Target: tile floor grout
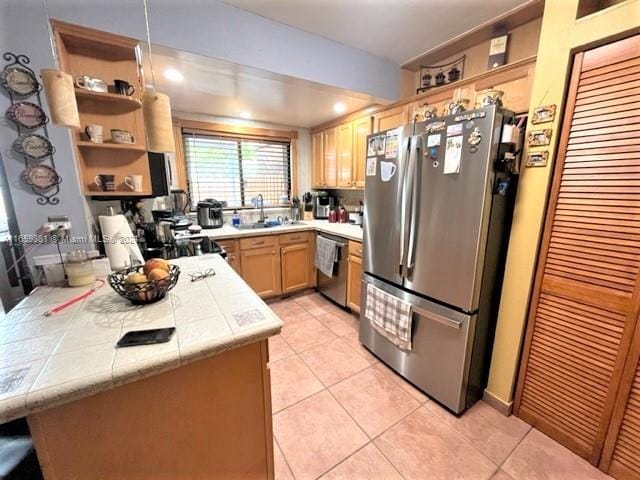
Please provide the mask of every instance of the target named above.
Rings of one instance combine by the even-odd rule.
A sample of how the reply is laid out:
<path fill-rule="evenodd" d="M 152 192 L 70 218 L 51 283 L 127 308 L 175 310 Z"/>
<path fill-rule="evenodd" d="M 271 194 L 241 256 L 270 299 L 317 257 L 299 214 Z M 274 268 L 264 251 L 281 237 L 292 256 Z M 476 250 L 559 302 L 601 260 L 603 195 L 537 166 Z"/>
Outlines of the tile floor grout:
<path fill-rule="evenodd" d="M 337 469 L 364 449 L 371 445 L 375 450 L 389 465 L 400 478 L 405 478 L 400 469 L 385 453 L 382 449 L 376 445 L 376 441 L 420 410 L 424 408 L 427 414 L 455 435 L 466 447 L 479 454 L 490 463 L 486 467 L 493 466 L 493 471 L 486 476 L 489 480 L 501 472 L 511 477 L 511 473 L 506 472 L 502 467 L 513 458 L 518 458 L 521 462 L 523 454 L 518 450 L 523 443 L 529 439 L 533 442 L 541 442 L 537 436 L 532 437 L 532 432 L 537 430 L 530 425 L 523 422 L 527 427 L 524 433 L 515 438 L 516 442 L 507 452 L 502 461 L 498 463 L 491 458 L 489 453 L 485 453 L 472 442 L 478 442 L 478 438 L 473 436 L 456 422 L 448 422 L 427 406 L 432 402 L 440 408 L 443 408 L 426 394 L 424 402 L 402 387 L 404 380 L 399 376 L 390 380 L 417 402 L 417 406 L 402 416 L 375 436 L 371 437 L 334 394 L 331 389 L 371 369 L 377 370 L 380 363 L 381 368 L 387 368 L 390 375 L 397 376 L 395 372 L 373 355 L 366 356 L 346 339 L 352 334 L 351 332 L 340 335 L 322 322 L 317 316 L 331 314 L 348 324 L 349 320 L 333 309 L 334 305 L 326 301 L 330 307 L 318 314 L 318 310 L 324 308 L 322 303 L 310 298 L 308 302 L 298 303 L 295 297 L 289 297 L 283 301 L 293 302 L 306 315 L 320 323 L 323 327 L 333 334 L 333 338 L 326 340 L 300 351 L 296 351 L 284 336 L 280 336 L 285 345 L 290 349 L 292 353 L 273 362 L 270 366 L 277 364 L 283 360 L 297 358 L 306 369 L 311 373 L 312 377 L 323 387 L 318 391 L 313 393 L 272 414 L 274 417 L 309 399 L 326 391 L 332 399 L 353 423 L 357 430 L 364 434 L 365 443 L 349 454 L 318 474 L 314 473 L 313 478 L 318 479 Z M 350 352 L 362 357 L 369 365 L 333 383 L 326 385 L 307 361 L 303 358 L 303 354 L 317 347 L 333 342 L 340 338 L 343 344 L 347 346 Z M 280 451 L 284 464 L 293 479 L 297 478 L 287 456 L 274 435 L 274 442 Z M 528 478 L 520 476 L 522 472 L 512 472 L 517 475 L 513 479 Z M 552 468 L 544 461 L 541 470 Z M 307 309 L 311 309 L 317 313 L 313 313 Z M 445 408 L 447 414 L 452 414 Z M 283 318 L 285 325 L 288 321 Z M 408 383 L 412 388 L 416 387 Z M 567 450 L 558 444 L 562 449 Z M 422 393 L 418 388 L 418 392 Z"/>

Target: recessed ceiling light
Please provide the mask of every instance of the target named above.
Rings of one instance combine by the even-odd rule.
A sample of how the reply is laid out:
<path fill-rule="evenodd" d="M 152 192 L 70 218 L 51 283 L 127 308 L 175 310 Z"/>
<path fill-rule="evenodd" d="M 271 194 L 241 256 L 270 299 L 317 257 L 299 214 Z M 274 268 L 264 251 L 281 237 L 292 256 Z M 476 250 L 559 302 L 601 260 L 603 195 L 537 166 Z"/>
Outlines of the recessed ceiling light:
<path fill-rule="evenodd" d="M 251 112 L 247 111 L 242 111 L 240 114 L 241 117 L 247 119 L 251 118 Z"/>
<path fill-rule="evenodd" d="M 333 108 L 334 112 L 339 113 L 343 113 L 345 112 L 347 107 L 346 106 L 343 102 L 338 102 L 334 104 Z"/>
<path fill-rule="evenodd" d="M 173 68 L 169 68 L 164 71 L 164 77 L 169 80 L 173 82 L 181 82 L 185 79 L 184 78 L 181 72 Z"/>

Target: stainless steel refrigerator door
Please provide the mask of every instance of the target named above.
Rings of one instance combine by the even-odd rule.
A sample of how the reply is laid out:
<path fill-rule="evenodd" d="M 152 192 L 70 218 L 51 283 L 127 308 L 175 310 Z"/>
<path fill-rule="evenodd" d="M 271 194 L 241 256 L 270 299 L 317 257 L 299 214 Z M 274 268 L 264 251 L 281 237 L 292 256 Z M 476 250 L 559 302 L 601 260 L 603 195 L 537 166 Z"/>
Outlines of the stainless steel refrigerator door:
<path fill-rule="evenodd" d="M 440 132 L 440 145 L 437 149 L 437 159 L 433 158 L 435 151 L 428 146 L 434 143 L 426 132 L 422 136 L 422 152 L 417 166 L 419 181 L 415 183 L 420 195 L 411 233 L 408 239 L 408 250 L 414 254 L 408 261 L 410 268 L 404 281 L 404 287 L 438 301 L 472 313 L 478 308 L 479 290 L 492 196 L 493 169 L 492 162 L 496 155 L 501 128 L 501 115 L 494 121 L 496 114 L 495 107 L 487 107 L 485 118 L 456 122 L 453 116 L 444 117 L 448 127 L 455 124 L 463 136 L 460 171 L 454 174 L 443 174 L 448 130 Z M 481 140 L 472 153 L 469 138 L 477 127 Z M 416 125 L 416 135 L 424 130 L 424 125 Z"/>
<path fill-rule="evenodd" d="M 467 382 L 470 359 L 471 341 L 475 328 L 476 316 L 469 316 L 423 299 L 404 290 L 364 274 L 362 281 L 361 315 L 359 337 L 361 342 L 385 363 L 420 389 L 456 413 L 462 412 L 466 407 Z M 376 332 L 365 317 L 367 299 L 366 288 L 369 283 L 413 305 L 412 352 L 406 352 L 401 350 L 384 337 Z"/>
<path fill-rule="evenodd" d="M 383 155 L 378 157 L 374 176 L 366 176 L 364 203 L 363 240 L 364 247 L 363 254 L 363 270 L 399 285 L 403 282 L 400 273 L 401 254 L 400 243 L 400 210 L 403 184 L 407 161 L 410 136 L 413 130 L 413 125 L 408 125 L 397 130 L 401 133 L 398 140 L 398 159 L 385 159 Z M 389 181 L 381 181 L 381 162 L 393 162 L 396 166 L 396 172 Z"/>

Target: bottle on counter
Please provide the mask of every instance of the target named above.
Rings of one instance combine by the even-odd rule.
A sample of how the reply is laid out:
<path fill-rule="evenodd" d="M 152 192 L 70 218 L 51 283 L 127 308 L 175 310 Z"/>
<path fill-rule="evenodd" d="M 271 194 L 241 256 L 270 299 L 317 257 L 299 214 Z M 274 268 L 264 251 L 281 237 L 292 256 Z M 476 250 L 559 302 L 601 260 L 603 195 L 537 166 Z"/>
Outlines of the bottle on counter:
<path fill-rule="evenodd" d="M 241 223 L 241 218 L 239 214 L 238 213 L 237 209 L 234 209 L 232 217 L 232 225 L 235 227 L 239 226 Z"/>
<path fill-rule="evenodd" d="M 89 258 L 86 250 L 76 250 L 71 252 L 67 253 L 65 266 L 67 275 L 68 285 L 71 287 L 75 287 L 89 285 L 95 283 L 95 277 L 92 260 Z"/>

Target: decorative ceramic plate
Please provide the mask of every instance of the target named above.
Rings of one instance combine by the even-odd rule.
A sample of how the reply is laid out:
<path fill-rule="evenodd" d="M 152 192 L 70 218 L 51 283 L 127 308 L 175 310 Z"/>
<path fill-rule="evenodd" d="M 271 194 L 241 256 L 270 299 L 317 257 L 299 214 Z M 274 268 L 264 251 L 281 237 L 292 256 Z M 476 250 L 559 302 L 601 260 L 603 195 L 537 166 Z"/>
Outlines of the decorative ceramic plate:
<path fill-rule="evenodd" d="M 6 112 L 6 115 L 8 119 L 25 128 L 31 128 L 29 129 L 40 127 L 47 123 L 48 119 L 45 113 L 40 106 L 30 102 L 17 102 L 9 107 Z"/>
<path fill-rule="evenodd" d="M 34 160 L 39 160 L 54 153 L 55 149 L 47 138 L 41 135 L 35 134 L 25 134 L 17 138 L 13 145 L 14 150 L 19 153 L 25 155 Z"/>
<path fill-rule="evenodd" d="M 40 91 L 40 85 L 33 73 L 21 67 L 9 67 L 0 72 L 0 83 L 7 89 L 16 94 L 23 96 L 28 96 Z"/>
<path fill-rule="evenodd" d="M 30 165 L 23 171 L 22 176 L 24 182 L 33 187 L 45 190 L 60 183 L 61 178 L 53 168 L 47 165 Z"/>

